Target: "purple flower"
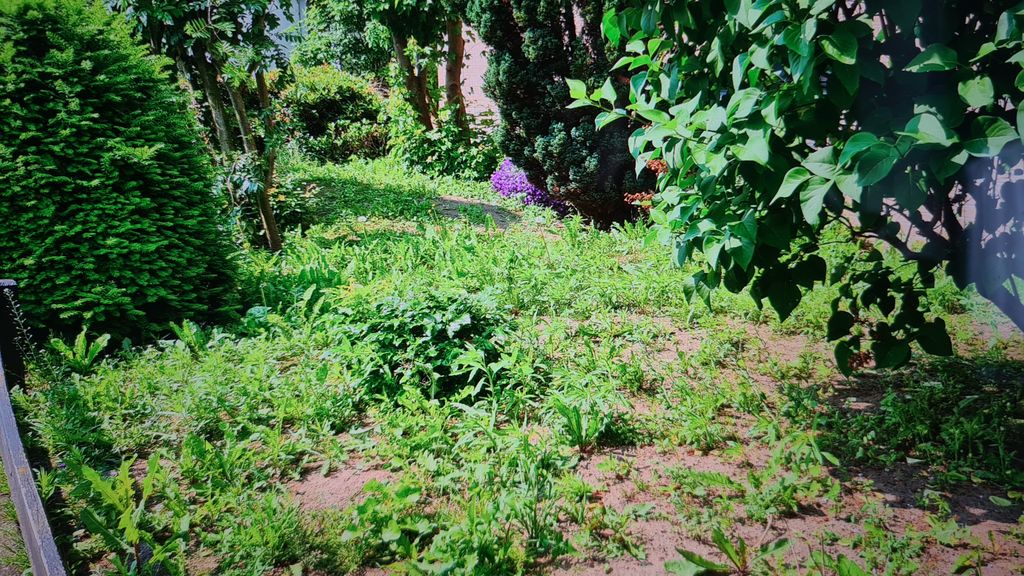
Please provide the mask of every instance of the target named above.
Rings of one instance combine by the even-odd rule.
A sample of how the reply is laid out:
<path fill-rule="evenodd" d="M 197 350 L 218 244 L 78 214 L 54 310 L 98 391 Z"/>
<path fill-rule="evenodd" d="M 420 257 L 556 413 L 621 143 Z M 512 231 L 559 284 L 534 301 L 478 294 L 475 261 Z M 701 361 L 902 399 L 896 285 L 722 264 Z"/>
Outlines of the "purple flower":
<path fill-rule="evenodd" d="M 550 208 L 561 216 L 565 216 L 569 211 L 569 205 L 563 201 L 552 198 L 546 191 L 531 184 L 524 171 L 515 166 L 511 160 L 506 158 L 491 177 L 491 183 L 494 190 L 503 197 L 518 199 L 526 205 L 536 205 Z"/>

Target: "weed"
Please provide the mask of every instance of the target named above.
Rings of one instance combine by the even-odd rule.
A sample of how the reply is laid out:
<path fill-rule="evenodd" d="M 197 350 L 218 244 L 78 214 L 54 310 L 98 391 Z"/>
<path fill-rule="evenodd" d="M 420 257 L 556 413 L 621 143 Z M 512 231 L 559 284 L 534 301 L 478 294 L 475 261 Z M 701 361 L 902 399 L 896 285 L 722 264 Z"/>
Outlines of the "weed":
<path fill-rule="evenodd" d="M 669 573 L 679 576 L 702 574 L 747 574 L 760 565 L 765 564 L 785 551 L 791 543 L 783 539 L 760 545 L 755 549 L 750 549 L 744 538 L 737 538 L 735 543 L 725 536 L 724 532 L 716 528 L 712 534 L 712 543 L 726 558 L 729 564 L 720 563 L 684 549 L 676 549 L 683 557 L 665 563 L 665 568 Z"/>
<path fill-rule="evenodd" d="M 101 335 L 91 342 L 87 338 L 85 328 L 77 335 L 72 346 L 68 346 L 65 342 L 57 338 L 50 339 L 50 346 L 61 358 L 65 366 L 75 374 L 86 375 L 92 372 L 94 365 L 110 340 L 110 334 Z"/>

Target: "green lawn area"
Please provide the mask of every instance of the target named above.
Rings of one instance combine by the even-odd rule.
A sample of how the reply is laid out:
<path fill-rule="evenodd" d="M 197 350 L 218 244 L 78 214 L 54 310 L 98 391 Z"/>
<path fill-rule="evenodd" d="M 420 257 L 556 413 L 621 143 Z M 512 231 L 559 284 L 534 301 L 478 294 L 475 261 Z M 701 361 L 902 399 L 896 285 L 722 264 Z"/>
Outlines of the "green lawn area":
<path fill-rule="evenodd" d="M 745 294 L 714 293 L 710 308 L 683 300 L 687 270 L 673 266 L 668 249 L 648 242 L 643 223 L 602 231 L 494 196 L 486 184 L 421 176 L 386 160 L 338 166 L 286 165 L 279 204 L 296 211 L 282 220 L 317 222 L 287 235 L 283 254 L 240 253 L 247 313 L 235 326 L 181 326 L 156 346 L 123 351 L 76 371 L 48 357 L 35 358 L 29 384 L 15 399 L 34 446 L 49 451 L 53 466 L 40 474 L 40 486 L 68 560 L 81 572 L 130 573 L 137 557 L 162 559 L 169 573 L 236 575 L 287 574 L 669 574 L 726 573 L 785 574 L 950 574 L 1020 574 L 1024 565 L 1024 345 L 981 300 L 944 283 L 934 292 L 952 331 L 957 356 L 942 360 L 921 355 L 908 369 L 844 378 L 835 370 L 825 326 L 833 293 L 818 288 L 784 324 Z"/>

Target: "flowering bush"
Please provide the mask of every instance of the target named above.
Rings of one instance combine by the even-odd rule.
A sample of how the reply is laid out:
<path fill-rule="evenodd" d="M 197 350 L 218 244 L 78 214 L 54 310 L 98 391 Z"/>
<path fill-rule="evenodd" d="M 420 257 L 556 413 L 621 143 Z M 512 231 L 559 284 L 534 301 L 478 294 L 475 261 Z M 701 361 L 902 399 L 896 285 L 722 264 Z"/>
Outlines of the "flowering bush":
<path fill-rule="evenodd" d="M 561 216 L 567 215 L 570 206 L 563 201 L 552 198 L 546 191 L 537 187 L 530 182 L 525 172 L 514 165 L 511 159 L 506 158 L 491 177 L 491 183 L 494 190 L 504 197 L 518 199 L 526 205 L 536 205 L 550 208 Z"/>

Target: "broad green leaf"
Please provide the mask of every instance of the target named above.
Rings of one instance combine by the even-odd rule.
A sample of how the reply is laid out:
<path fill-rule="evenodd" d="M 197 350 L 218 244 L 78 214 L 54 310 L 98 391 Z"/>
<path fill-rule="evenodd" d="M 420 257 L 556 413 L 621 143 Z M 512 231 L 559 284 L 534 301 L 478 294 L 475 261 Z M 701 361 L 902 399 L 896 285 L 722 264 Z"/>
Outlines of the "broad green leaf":
<path fill-rule="evenodd" d="M 904 131 L 900 133 L 914 138 L 921 144 L 927 145 L 932 144 L 947 147 L 956 142 L 957 138 L 955 134 L 945 126 L 943 122 L 936 115 L 929 113 L 924 113 L 913 117 L 907 124 Z"/>
<path fill-rule="evenodd" d="M 713 236 L 705 239 L 702 250 L 706 258 L 712 269 L 717 268 L 721 250 L 725 247 L 721 237 Z"/>
<path fill-rule="evenodd" d="M 785 20 L 787 16 L 784 10 L 777 10 L 759 22 L 753 32 L 759 32 L 771 26 L 772 25 Z"/>
<path fill-rule="evenodd" d="M 745 143 L 733 145 L 731 148 L 739 160 L 755 162 L 762 165 L 767 166 L 770 158 L 770 153 L 769 144 L 767 140 L 767 133 L 763 130 L 748 129 L 743 132 L 748 136 Z"/>
<path fill-rule="evenodd" d="M 878 138 L 873 134 L 869 132 L 859 132 L 849 138 L 843 148 L 838 161 L 840 165 L 846 165 L 857 153 L 869 148 L 878 142 Z"/>
<path fill-rule="evenodd" d="M 743 239 L 748 240 L 752 243 L 756 241 L 757 235 L 757 218 L 754 211 L 750 210 L 739 223 L 732 228 L 733 234 Z"/>
<path fill-rule="evenodd" d="M 837 576 L 870 576 L 868 572 L 862 569 L 861 567 L 844 555 L 839 555 L 836 568 L 837 572 Z"/>
<path fill-rule="evenodd" d="M 756 218 L 753 211 L 750 211 L 745 218 L 730 229 L 733 237 L 731 243 L 727 246 L 727 250 L 730 255 L 744 270 L 748 269 L 755 250 L 757 230 Z"/>
<path fill-rule="evenodd" d="M 838 63 L 833 65 L 833 72 L 840 81 L 848 93 L 852 95 L 858 92 L 860 85 L 860 69 L 855 65 L 845 65 Z"/>
<path fill-rule="evenodd" d="M 618 111 L 613 111 L 609 112 L 600 112 L 595 118 L 595 125 L 597 129 L 603 128 L 609 124 L 625 116 L 624 114 Z"/>
<path fill-rule="evenodd" d="M 835 184 L 843 196 L 847 197 L 859 202 L 862 194 L 862 187 L 858 182 L 858 176 L 854 173 L 838 173 L 835 178 Z"/>
<path fill-rule="evenodd" d="M 737 92 L 731 97 L 726 109 L 726 116 L 730 124 L 737 119 L 742 119 L 748 117 L 753 110 L 757 102 L 761 95 L 761 91 L 756 88 L 748 88 Z"/>
<path fill-rule="evenodd" d="M 917 342 L 926 353 L 941 356 L 947 356 L 952 355 L 953 351 L 952 344 L 943 318 L 936 318 L 934 321 L 926 323 L 922 330 L 917 333 Z"/>
<path fill-rule="evenodd" d="M 1019 39 L 1019 33 L 1015 17 L 1009 10 L 1001 14 L 997 22 L 997 27 L 994 40 L 997 46 L 1016 38 Z"/>
<path fill-rule="evenodd" d="M 835 4 L 836 0 L 816 0 L 811 7 L 810 12 L 811 16 L 816 15 L 830 8 Z"/>
<path fill-rule="evenodd" d="M 717 132 L 726 121 L 726 110 L 720 106 L 714 106 L 706 111 L 706 126 L 707 130 Z"/>
<path fill-rule="evenodd" d="M 586 107 L 597 107 L 599 106 L 589 99 L 579 99 L 575 100 L 567 106 L 568 109 L 572 109 Z"/>
<path fill-rule="evenodd" d="M 857 179 L 857 184 L 862 187 L 870 186 L 884 179 L 892 169 L 899 157 L 895 147 L 883 142 L 878 142 L 858 159 L 854 169 Z"/>
<path fill-rule="evenodd" d="M 697 564 L 685 559 L 669 560 L 664 563 L 664 567 L 667 572 L 674 576 L 699 576 L 706 573 L 704 568 Z"/>
<path fill-rule="evenodd" d="M 627 66 L 632 70 L 632 65 L 635 60 L 635 56 L 622 56 L 612 66 L 611 70 L 616 70 L 623 67 Z"/>
<path fill-rule="evenodd" d="M 802 296 L 800 291 L 796 284 L 787 280 L 786 278 L 774 278 L 774 280 L 761 288 L 762 293 L 768 298 L 769 302 L 778 315 L 781 321 L 785 321 L 800 302 Z"/>
<path fill-rule="evenodd" d="M 748 53 L 745 52 L 740 54 L 734 59 L 732 73 L 733 89 L 738 91 L 742 82 L 743 76 L 747 69 L 750 63 L 750 58 Z"/>
<path fill-rule="evenodd" d="M 990 116 L 983 116 L 976 119 L 972 125 L 972 138 L 964 142 L 964 149 L 973 156 L 984 157 L 997 156 L 1008 143 L 1018 138 L 1018 134 L 1010 124 L 1001 118 Z"/>
<path fill-rule="evenodd" d="M 872 351 L 874 355 L 876 367 L 881 369 L 888 368 L 894 368 L 905 364 L 911 358 L 911 351 L 910 347 L 907 343 L 891 338 L 880 340 L 876 340 L 872 345 Z"/>
<path fill-rule="evenodd" d="M 794 53 L 800 56 L 809 56 L 811 52 L 812 47 L 809 41 L 805 40 L 803 36 L 803 30 L 801 26 L 794 24 L 784 30 L 781 37 L 783 44 Z"/>
<path fill-rule="evenodd" d="M 1017 106 L 1017 114 L 1016 116 L 1018 133 L 1024 142 L 1024 102 L 1020 102 Z"/>
<path fill-rule="evenodd" d="M 394 542 L 400 538 L 402 534 L 402 532 L 396 521 L 392 519 L 390 523 L 381 531 L 381 539 L 386 543 Z"/>
<path fill-rule="evenodd" d="M 995 51 L 997 48 L 994 43 L 990 42 L 985 42 L 979 49 L 976 55 L 972 58 L 971 62 L 974 63 L 982 59 L 989 54 Z"/>
<path fill-rule="evenodd" d="M 994 87 L 991 79 L 987 76 L 983 75 L 958 83 L 958 92 L 960 96 L 969 106 L 977 108 L 990 105 L 994 102 Z"/>
<path fill-rule="evenodd" d="M 666 123 L 671 120 L 670 116 L 664 111 L 653 108 L 642 108 L 637 110 L 638 114 L 648 120 L 655 123 Z"/>
<path fill-rule="evenodd" d="M 994 504 L 1001 507 L 1008 507 L 1013 505 L 1012 501 L 1006 498 L 994 495 L 990 495 L 989 500 Z"/>
<path fill-rule="evenodd" d="M 588 96 L 587 89 L 585 83 L 579 80 L 573 79 L 567 79 L 566 81 L 570 92 L 570 96 L 575 99 L 586 99 Z"/>
<path fill-rule="evenodd" d="M 648 72 L 641 72 L 634 75 L 630 78 L 630 97 L 635 100 L 639 100 L 639 95 L 643 94 L 643 89 L 647 84 Z"/>
<path fill-rule="evenodd" d="M 646 48 L 646 44 L 644 43 L 642 39 L 631 40 L 626 46 L 626 51 L 632 53 L 638 54 L 643 53 Z"/>
<path fill-rule="evenodd" d="M 814 176 L 809 179 L 807 185 L 801 190 L 800 195 L 801 210 L 806 222 L 815 227 L 820 221 L 820 216 L 823 206 L 823 202 L 826 195 L 832 186 L 832 182 L 825 178 L 818 176 Z"/>
<path fill-rule="evenodd" d="M 715 562 L 695 553 L 677 547 L 677 551 L 684 557 L 678 561 L 697 567 L 698 571 L 693 574 L 727 574 L 732 571 L 729 566 Z M 677 574 L 675 571 L 671 573 Z"/>
<path fill-rule="evenodd" d="M 614 106 L 617 95 L 610 78 L 606 78 L 606 79 L 600 90 L 600 99 L 609 103 L 609 105 Z"/>
<path fill-rule="evenodd" d="M 802 163 L 811 173 L 824 178 L 831 179 L 835 177 L 837 170 L 834 147 L 829 146 L 815 151 L 808 155 Z"/>
<path fill-rule="evenodd" d="M 909 62 L 903 70 L 916 73 L 946 71 L 955 69 L 957 65 L 957 55 L 954 50 L 942 44 L 937 43 L 931 45 Z"/>
<path fill-rule="evenodd" d="M 618 24 L 617 10 L 611 9 L 606 11 L 602 20 L 602 30 L 605 36 L 613 46 L 617 46 L 622 34 Z"/>
<path fill-rule="evenodd" d="M 856 350 L 851 345 L 849 341 L 843 340 L 837 343 L 834 349 L 834 355 L 838 370 L 844 375 L 849 376 L 853 370 L 850 364 L 850 360 L 853 354 Z"/>
<path fill-rule="evenodd" d="M 855 324 L 855 319 L 853 315 L 846 311 L 839 310 L 833 313 L 828 322 L 827 329 L 827 339 L 831 341 L 847 336 Z"/>
<path fill-rule="evenodd" d="M 839 29 L 834 34 L 824 37 L 821 41 L 823 50 L 830 58 L 844 64 L 851 65 L 856 63 L 856 58 L 858 50 L 857 38 L 844 29 Z"/>
<path fill-rule="evenodd" d="M 810 172 L 802 166 L 798 166 L 791 169 L 787 172 L 779 189 L 772 201 L 773 203 L 777 200 L 790 197 L 799 187 L 811 177 Z"/>

